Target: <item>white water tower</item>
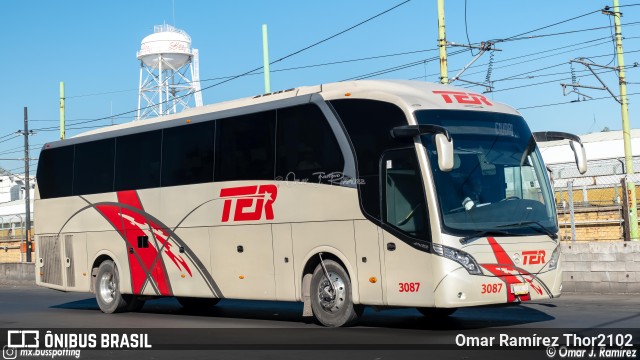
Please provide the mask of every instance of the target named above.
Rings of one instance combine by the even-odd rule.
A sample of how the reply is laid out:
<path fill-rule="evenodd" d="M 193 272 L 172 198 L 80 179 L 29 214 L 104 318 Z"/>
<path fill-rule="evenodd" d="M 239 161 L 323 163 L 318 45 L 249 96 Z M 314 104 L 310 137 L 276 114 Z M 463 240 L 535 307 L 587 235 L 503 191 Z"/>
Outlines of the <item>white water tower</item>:
<path fill-rule="evenodd" d="M 202 98 L 199 77 L 199 70 L 198 49 L 191 49 L 191 38 L 186 32 L 169 25 L 165 24 L 154 26 L 154 33 L 144 38 L 141 43 L 141 49 L 136 53 L 141 65 L 140 70 L 138 107 L 136 119 L 138 120 L 180 112 L 194 104 L 202 107 Z"/>

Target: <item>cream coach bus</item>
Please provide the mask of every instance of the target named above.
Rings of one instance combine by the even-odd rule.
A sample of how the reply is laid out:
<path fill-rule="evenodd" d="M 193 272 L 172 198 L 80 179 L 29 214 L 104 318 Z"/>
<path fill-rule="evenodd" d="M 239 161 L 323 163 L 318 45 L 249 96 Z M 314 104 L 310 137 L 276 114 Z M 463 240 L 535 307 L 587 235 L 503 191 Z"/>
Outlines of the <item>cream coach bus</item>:
<path fill-rule="evenodd" d="M 314 316 L 327 327 L 354 324 L 366 305 L 380 307 L 414 307 L 426 315 L 448 315 L 460 307 L 516 302 L 557 297 L 561 292 L 560 253 L 556 212 L 551 186 L 534 137 L 516 110 L 466 90 L 415 81 L 355 81 L 300 88 L 192 109 L 179 114 L 108 127 L 45 145 L 39 157 L 35 206 L 36 284 L 64 291 L 94 292 L 103 313 L 139 310 L 147 299 L 174 295 L 184 307 L 211 307 L 223 298 L 293 301 L 304 302 L 304 316 Z M 570 138 L 580 170 L 585 171 L 584 152 L 579 138 L 562 133 L 542 133 L 538 140 Z"/>

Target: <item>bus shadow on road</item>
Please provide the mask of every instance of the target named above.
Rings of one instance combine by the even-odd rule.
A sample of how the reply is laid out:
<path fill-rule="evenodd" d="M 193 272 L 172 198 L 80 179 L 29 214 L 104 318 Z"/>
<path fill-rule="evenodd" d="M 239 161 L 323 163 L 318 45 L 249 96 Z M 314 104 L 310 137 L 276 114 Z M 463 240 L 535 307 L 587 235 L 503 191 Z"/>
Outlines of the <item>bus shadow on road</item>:
<path fill-rule="evenodd" d="M 84 310 L 95 310 L 100 311 L 97 303 L 95 298 L 90 298 L 86 299 L 73 301 L 61 304 L 55 305 L 50 306 L 50 308 L 61 309 Z"/>
<path fill-rule="evenodd" d="M 430 317 L 424 316 L 414 309 L 404 309 L 376 312 L 368 311 L 358 324 L 362 326 L 432 330 L 467 330 L 528 325 L 535 328 L 539 323 L 553 321 L 555 317 L 535 308 L 516 305 L 500 306 L 465 308 L 458 309 L 455 313 L 447 317 Z"/>
<path fill-rule="evenodd" d="M 364 313 L 356 327 L 411 329 L 436 330 L 455 330 L 476 329 L 528 325 L 535 327 L 541 323 L 554 320 L 555 317 L 544 312 L 545 303 L 538 303 L 539 306 L 520 305 L 461 308 L 452 315 L 444 318 L 432 318 L 423 316 L 416 310 L 412 308 L 405 308 L 377 311 L 372 308 L 366 308 Z M 313 318 L 302 317 L 302 303 L 248 300 L 236 300 L 224 299 L 216 306 L 208 309 L 190 310 L 181 307 L 174 298 L 161 298 L 147 301 L 145 305 L 138 313 L 147 314 L 159 314 L 169 316 L 183 316 L 205 318 L 209 317 L 214 318 L 254 320 L 303 323 L 314 324 Z M 58 309 L 100 311 L 95 299 L 90 298 L 51 306 Z"/>

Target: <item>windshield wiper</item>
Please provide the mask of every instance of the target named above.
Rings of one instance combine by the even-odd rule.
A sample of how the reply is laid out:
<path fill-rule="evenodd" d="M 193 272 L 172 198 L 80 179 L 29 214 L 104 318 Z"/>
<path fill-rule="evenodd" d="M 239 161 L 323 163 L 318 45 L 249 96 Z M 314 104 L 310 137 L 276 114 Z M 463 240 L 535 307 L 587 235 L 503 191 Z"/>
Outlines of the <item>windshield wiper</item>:
<path fill-rule="evenodd" d="M 540 223 L 540 222 L 531 220 L 533 221 L 524 221 L 515 223 L 507 224 L 496 226 L 497 228 L 510 227 L 516 226 L 527 225 L 532 229 L 536 230 L 549 236 L 551 239 L 556 240 L 558 237 L 558 235 L 549 230 L 549 229 Z M 536 228 L 529 225 L 537 225 L 540 228 Z"/>
<path fill-rule="evenodd" d="M 460 244 L 464 245 L 481 238 L 493 235 L 500 236 L 520 236 L 522 235 L 502 230 L 497 230 L 483 230 L 473 234 L 460 239 Z"/>

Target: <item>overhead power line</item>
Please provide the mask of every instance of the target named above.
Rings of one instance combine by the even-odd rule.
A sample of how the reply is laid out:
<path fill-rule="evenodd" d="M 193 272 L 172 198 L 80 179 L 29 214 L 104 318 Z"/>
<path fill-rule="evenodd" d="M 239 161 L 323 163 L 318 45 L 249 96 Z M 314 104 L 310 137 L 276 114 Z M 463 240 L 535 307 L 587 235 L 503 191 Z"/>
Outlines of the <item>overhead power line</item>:
<path fill-rule="evenodd" d="M 439 60 L 439 57 L 435 57 L 429 58 L 416 61 L 391 67 L 368 73 L 356 76 L 341 80 L 342 81 L 359 80 L 366 79 L 381 75 L 420 65 L 433 61 Z M 448 54 L 448 56 L 454 56 L 466 52 L 466 49 L 464 49 Z"/>
<path fill-rule="evenodd" d="M 522 36 L 528 34 L 549 28 L 555 26 L 585 17 L 600 12 L 599 8 L 598 10 L 591 11 L 581 15 L 564 20 L 548 25 L 541 27 L 528 31 L 503 39 L 499 39 L 495 40 L 496 42 L 509 41 Z"/>
<path fill-rule="evenodd" d="M 536 61 L 553 57 L 583 49 L 599 46 L 609 42 L 609 40 L 607 40 L 599 43 L 564 51 L 523 61 L 518 62 L 513 64 L 498 66 L 493 68 L 494 70 L 501 69 L 509 67 L 516 66 L 526 63 Z M 507 59 L 502 60 L 494 61 L 494 64 L 499 63 L 507 62 L 529 57 L 545 53 L 569 48 L 578 45 L 576 44 L 573 45 L 560 47 L 549 50 L 542 51 L 526 55 L 514 57 Z M 480 74 L 484 74 L 486 71 L 479 71 L 470 73 L 468 75 Z M 474 66 L 475 67 L 482 67 L 487 65 L 486 62 L 485 64 Z M 608 39 L 608 37 L 603 38 L 598 39 Z"/>
<path fill-rule="evenodd" d="M 365 20 L 344 30 L 337 33 L 319 41 L 299 50 L 282 57 L 270 63 L 270 64 L 274 64 L 296 55 L 314 47 L 323 43 L 339 36 L 381 16 L 388 13 L 401 6 L 411 1 L 412 0 L 406 0 Z"/>
<path fill-rule="evenodd" d="M 531 53 L 500 60 L 493 61 L 494 64 L 509 62 L 533 56 L 551 52 L 566 49 L 585 44 L 601 41 L 600 43 L 593 44 L 554 54 L 524 61 L 520 61 L 514 64 L 499 66 L 492 68 L 495 70 L 519 65 L 528 62 L 539 60 L 556 56 L 574 51 L 588 48 L 602 45 L 608 43 L 609 36 L 607 36 L 576 43 L 553 48 Z M 486 67 L 489 63 L 483 63 L 476 65 L 470 66 L 469 69 Z M 486 74 L 486 70 L 481 70 L 483 71 L 473 72 L 466 75 Z M 440 73 L 435 73 L 427 76 L 438 76 Z M 411 79 L 425 78 L 423 76 L 419 76 Z"/>
<path fill-rule="evenodd" d="M 471 44 L 470 38 L 469 37 L 467 19 L 467 0 L 465 0 L 464 5 L 464 16 L 465 28 L 465 32 L 467 40 L 468 43 Z M 472 56 L 476 56 L 475 55 L 473 52 L 473 47 L 469 47 L 469 49 L 471 53 Z"/>
<path fill-rule="evenodd" d="M 272 73 L 282 72 L 306 69 L 326 66 L 343 64 L 392 57 L 408 55 L 426 52 L 438 51 L 438 48 L 431 48 L 433 49 L 428 49 L 409 51 L 397 53 L 378 55 L 360 58 L 343 60 L 339 60 L 328 62 L 315 64 L 311 64 L 279 69 L 271 69 Z M 138 91 L 138 88 L 134 89 L 118 90 L 69 96 L 64 98 L 67 99 L 107 95 L 117 93 Z M 223 80 L 232 78 L 236 75 L 229 75 L 198 80 L 202 83 L 212 81 Z M 59 119 L 34 119 L 29 122 L 50 122 L 59 121 Z M 67 119 L 66 122 L 86 120 L 91 120 L 89 119 L 75 119 L 71 120 Z M 254 72 L 247 76 L 261 75 L 263 74 L 259 72 Z M 124 119 L 129 117 L 120 117 Z"/>
<path fill-rule="evenodd" d="M 575 100 L 563 102 L 553 103 L 547 104 L 537 105 L 522 107 L 517 108 L 517 110 L 531 109 L 536 108 L 548 107 L 569 104 L 589 101 L 593 101 L 607 99 L 611 99 L 611 97 L 609 96 L 603 96 L 605 97 L 594 98 L 582 100 Z M 640 91 L 635 93 L 628 93 L 627 96 L 631 96 L 640 95 Z"/>
<path fill-rule="evenodd" d="M 505 77 L 500 79 L 494 80 L 494 82 L 509 80 L 513 78 L 519 77 L 530 74 L 549 69 L 565 65 L 569 62 L 564 61 L 553 65 L 547 66 L 540 68 L 517 74 Z M 589 58 L 593 58 L 606 57 L 610 56 L 610 54 L 605 54 L 601 55 L 590 56 Z M 625 54 L 640 52 L 640 50 L 633 50 L 631 51 L 626 51 Z M 625 66 L 625 68 L 636 67 L 633 65 Z M 495 67 L 498 68 L 503 68 L 508 66 L 504 66 L 502 67 Z M 476 72 L 471 74 L 477 74 Z"/>

